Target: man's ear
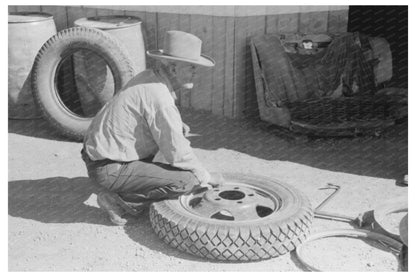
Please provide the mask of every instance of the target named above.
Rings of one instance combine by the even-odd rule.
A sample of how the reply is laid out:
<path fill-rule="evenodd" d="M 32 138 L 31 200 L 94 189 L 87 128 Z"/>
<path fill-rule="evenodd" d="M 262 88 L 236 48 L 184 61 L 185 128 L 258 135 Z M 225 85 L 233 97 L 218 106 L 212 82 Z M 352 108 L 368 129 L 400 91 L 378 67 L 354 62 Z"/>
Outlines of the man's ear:
<path fill-rule="evenodd" d="M 171 72 L 169 73 L 176 74 L 177 69 L 176 68 L 176 63 L 172 62 L 169 62 L 168 66 L 168 70 Z"/>

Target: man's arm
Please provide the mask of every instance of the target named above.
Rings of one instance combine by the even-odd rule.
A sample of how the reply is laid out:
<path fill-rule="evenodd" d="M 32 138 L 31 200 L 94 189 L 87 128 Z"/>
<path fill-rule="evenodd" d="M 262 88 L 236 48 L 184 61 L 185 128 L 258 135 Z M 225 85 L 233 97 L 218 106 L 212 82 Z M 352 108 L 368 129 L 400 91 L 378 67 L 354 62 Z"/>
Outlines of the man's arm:
<path fill-rule="evenodd" d="M 154 139 L 159 147 L 160 152 L 162 153 L 168 163 L 175 167 L 192 171 L 200 182 L 201 184 L 210 182 L 211 177 L 207 170 L 202 165 L 195 155 L 188 139 L 186 139 L 183 133 L 183 124 L 179 112 L 174 104 L 172 105 L 168 104 L 156 109 L 154 116 L 148 119 L 148 123 Z"/>

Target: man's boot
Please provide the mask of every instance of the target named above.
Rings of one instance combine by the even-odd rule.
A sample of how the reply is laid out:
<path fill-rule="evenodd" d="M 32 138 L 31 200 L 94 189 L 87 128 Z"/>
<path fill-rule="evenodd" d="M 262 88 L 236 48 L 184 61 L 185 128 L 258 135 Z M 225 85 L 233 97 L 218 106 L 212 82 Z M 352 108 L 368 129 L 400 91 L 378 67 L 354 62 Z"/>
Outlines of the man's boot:
<path fill-rule="evenodd" d="M 125 225 L 128 221 L 126 219 L 121 217 L 126 213 L 126 210 L 121 207 L 118 200 L 118 196 L 116 193 L 108 192 L 102 192 L 98 194 L 97 198 L 97 202 L 100 208 L 108 213 L 110 220 L 115 224 L 121 226 Z"/>

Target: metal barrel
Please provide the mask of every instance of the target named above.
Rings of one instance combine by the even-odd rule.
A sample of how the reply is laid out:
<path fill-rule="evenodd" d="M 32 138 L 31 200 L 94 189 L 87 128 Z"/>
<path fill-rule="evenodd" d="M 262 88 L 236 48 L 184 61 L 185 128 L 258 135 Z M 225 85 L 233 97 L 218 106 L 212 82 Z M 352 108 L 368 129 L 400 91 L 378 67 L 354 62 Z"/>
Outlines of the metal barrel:
<path fill-rule="evenodd" d="M 40 117 L 40 113 L 33 101 L 31 85 L 31 71 L 36 55 L 44 43 L 51 37 L 57 33 L 56 27 L 52 15 L 46 13 L 36 12 L 17 12 L 8 14 L 8 106 L 9 118 L 14 119 L 31 119 Z"/>
<path fill-rule="evenodd" d="M 73 57 L 74 64 L 75 80 L 83 112 L 87 116 L 94 116 L 99 109 L 106 102 L 114 95 L 114 80 L 109 67 L 106 65 L 105 61 L 90 51 L 76 51 Z M 140 18 L 131 16 L 114 15 L 108 16 L 100 16 L 76 19 L 74 26 L 81 27 L 95 28 L 108 33 L 118 40 L 128 53 L 137 73 L 141 72 L 146 69 L 145 47 Z"/>

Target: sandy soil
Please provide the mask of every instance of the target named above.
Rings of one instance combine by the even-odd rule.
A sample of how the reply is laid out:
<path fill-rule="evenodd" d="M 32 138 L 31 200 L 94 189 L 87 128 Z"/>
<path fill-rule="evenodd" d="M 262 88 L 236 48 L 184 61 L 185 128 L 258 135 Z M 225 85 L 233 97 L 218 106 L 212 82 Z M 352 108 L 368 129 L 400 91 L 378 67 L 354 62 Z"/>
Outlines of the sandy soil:
<path fill-rule="evenodd" d="M 153 232 L 147 214 L 131 220 L 125 227 L 114 226 L 97 207 L 96 198 L 97 188 L 91 185 L 80 157 L 81 144 L 68 141 L 58 135 L 42 120 L 9 120 L 9 196 L 8 262 L 10 271 L 300 271 L 305 270 L 292 254 L 264 261 L 238 264 L 204 260 L 181 252 L 164 244 Z M 183 118 L 196 136 L 189 138 L 197 154 L 209 170 L 214 171 L 251 173 L 279 179 L 294 186 L 308 195 L 314 207 L 329 194 L 330 190 L 318 190 L 329 182 L 341 186 L 342 190 L 324 209 L 351 216 L 370 210 L 387 199 L 407 194 L 407 187 L 396 186 L 396 180 L 402 178 L 407 171 L 407 124 L 401 124 L 380 138 L 330 139 L 295 139 L 289 135 L 255 120 L 226 120 L 201 112 L 183 111 Z M 394 271 L 397 267 L 394 255 L 379 248 L 369 247 L 367 243 L 359 241 L 351 242 L 346 239 L 323 240 L 308 250 L 316 265 L 327 270 Z M 354 228 L 346 223 L 315 219 L 312 232 L 338 228 Z M 342 254 L 335 258 L 334 253 Z"/>

